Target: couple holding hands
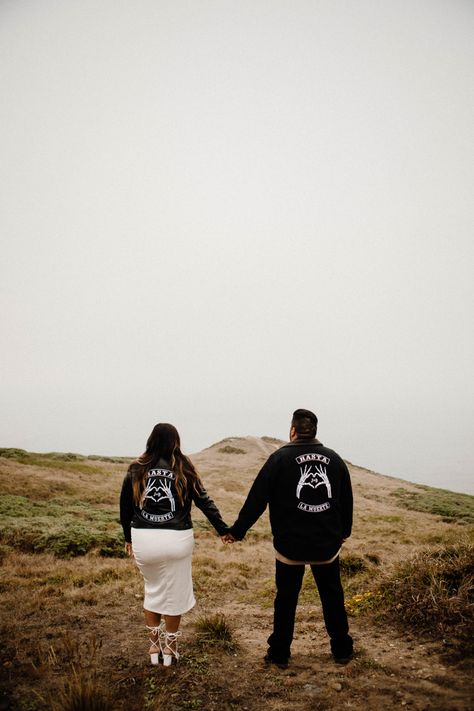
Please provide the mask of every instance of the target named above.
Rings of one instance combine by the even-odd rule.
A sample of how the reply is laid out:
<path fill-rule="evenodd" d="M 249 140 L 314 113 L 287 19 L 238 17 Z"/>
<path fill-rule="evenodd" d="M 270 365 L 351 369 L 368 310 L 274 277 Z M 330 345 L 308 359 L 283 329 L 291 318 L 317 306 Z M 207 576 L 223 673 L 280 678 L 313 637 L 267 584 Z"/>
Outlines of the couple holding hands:
<path fill-rule="evenodd" d="M 193 502 L 205 515 L 225 543 L 240 542 L 268 506 L 276 560 L 276 590 L 273 627 L 265 662 L 283 668 L 288 667 L 297 604 L 306 564 L 310 565 L 319 593 L 332 654 L 337 663 L 347 664 L 353 653 L 353 643 L 349 631 L 339 567 L 339 554 L 343 541 L 351 534 L 353 501 L 350 477 L 346 464 L 336 452 L 324 446 L 316 437 L 318 417 L 307 409 L 298 409 L 293 414 L 290 429 L 290 441 L 272 453 L 258 474 L 234 525 L 229 528 L 224 522 L 217 507 L 207 493 L 190 459 L 181 452 L 179 435 L 174 425 L 162 423 L 155 426 L 147 442 L 146 451 L 131 464 L 124 479 L 120 499 L 120 516 L 125 538 L 125 551 L 133 556 L 145 580 L 144 611 L 146 626 L 150 633 L 150 663 L 169 666 L 179 658 L 178 641 L 181 616 L 195 605 L 192 578 L 192 555 L 194 543 L 191 508 Z"/>

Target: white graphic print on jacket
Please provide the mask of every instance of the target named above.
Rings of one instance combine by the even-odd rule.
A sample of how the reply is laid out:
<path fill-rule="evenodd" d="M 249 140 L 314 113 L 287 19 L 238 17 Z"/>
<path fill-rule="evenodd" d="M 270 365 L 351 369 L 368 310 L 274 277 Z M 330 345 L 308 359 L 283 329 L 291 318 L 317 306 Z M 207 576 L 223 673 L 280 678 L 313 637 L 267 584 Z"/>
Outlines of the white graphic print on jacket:
<path fill-rule="evenodd" d="M 176 508 L 176 504 L 172 489 L 172 481 L 175 476 L 173 472 L 163 469 L 155 469 L 148 472 L 141 509 L 141 514 L 144 519 L 150 522 L 159 523 L 173 519 Z M 168 510 L 164 513 L 153 513 L 145 509 L 155 508 L 157 504 L 161 504 L 158 508 L 162 510 L 166 506 L 160 502 L 168 501 Z"/>
<path fill-rule="evenodd" d="M 311 453 L 298 456 L 295 461 L 300 465 L 300 477 L 296 491 L 296 495 L 299 500 L 298 508 L 307 512 L 321 512 L 329 509 L 331 505 L 329 500 L 319 503 L 316 502 L 321 500 L 320 491 L 316 497 L 316 490 L 320 487 L 326 487 L 327 500 L 332 498 L 331 485 L 328 478 L 326 468 L 331 460 L 326 456 L 314 453 Z"/>

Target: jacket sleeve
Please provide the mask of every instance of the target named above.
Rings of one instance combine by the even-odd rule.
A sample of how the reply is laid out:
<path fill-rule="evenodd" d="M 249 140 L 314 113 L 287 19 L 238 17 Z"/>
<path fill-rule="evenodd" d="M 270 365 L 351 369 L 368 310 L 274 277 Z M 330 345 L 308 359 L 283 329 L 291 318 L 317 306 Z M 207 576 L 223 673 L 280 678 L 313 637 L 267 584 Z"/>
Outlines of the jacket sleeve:
<path fill-rule="evenodd" d="M 197 507 L 201 510 L 220 536 L 223 535 L 229 531 L 228 525 L 224 522 L 218 509 L 212 499 L 211 499 L 202 485 L 200 485 L 197 491 L 193 489 L 193 500 Z"/>
<path fill-rule="evenodd" d="M 353 516 L 353 498 L 351 482 L 349 471 L 345 462 L 341 460 L 342 464 L 341 498 L 340 499 L 341 513 L 342 531 L 344 540 L 351 535 Z"/>
<path fill-rule="evenodd" d="M 271 488 L 271 482 L 273 469 L 271 456 L 264 465 L 258 474 L 249 492 L 246 500 L 241 509 L 236 521 L 230 529 L 230 533 L 238 540 L 242 540 L 245 536 L 249 528 L 255 523 L 265 510 L 269 501 Z"/>
<path fill-rule="evenodd" d="M 134 513 L 133 496 L 132 481 L 130 473 L 128 471 L 123 481 L 120 497 L 120 520 L 123 530 L 125 542 L 131 543 L 131 523 Z"/>

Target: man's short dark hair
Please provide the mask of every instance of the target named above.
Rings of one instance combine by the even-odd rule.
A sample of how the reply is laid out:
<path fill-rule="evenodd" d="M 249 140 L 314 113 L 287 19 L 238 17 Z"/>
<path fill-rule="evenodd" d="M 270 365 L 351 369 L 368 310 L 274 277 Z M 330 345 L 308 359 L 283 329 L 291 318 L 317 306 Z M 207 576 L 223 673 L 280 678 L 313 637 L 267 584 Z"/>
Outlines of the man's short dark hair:
<path fill-rule="evenodd" d="M 316 415 L 311 411 L 301 408 L 296 410 L 293 414 L 291 425 L 294 427 L 299 438 L 304 439 L 312 439 L 316 436 L 318 420 Z"/>

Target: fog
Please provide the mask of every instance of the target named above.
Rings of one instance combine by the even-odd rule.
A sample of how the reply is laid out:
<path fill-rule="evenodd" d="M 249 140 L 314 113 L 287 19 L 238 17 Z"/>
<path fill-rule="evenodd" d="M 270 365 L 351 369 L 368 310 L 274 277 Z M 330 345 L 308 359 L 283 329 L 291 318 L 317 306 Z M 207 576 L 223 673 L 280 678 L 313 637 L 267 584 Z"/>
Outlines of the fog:
<path fill-rule="evenodd" d="M 473 240 L 474 4 L 462 0 L 350 1 L 114 1 L 4 0 L 0 4 L 0 153 L 2 262 L 1 271 L 1 447 L 137 456 L 155 422 L 172 421 L 180 430 L 184 452 L 195 452 L 228 435 L 267 435 L 286 438 L 293 409 L 304 406 L 319 414 L 319 439 L 352 462 L 386 474 L 474 494 L 472 274 Z"/>

